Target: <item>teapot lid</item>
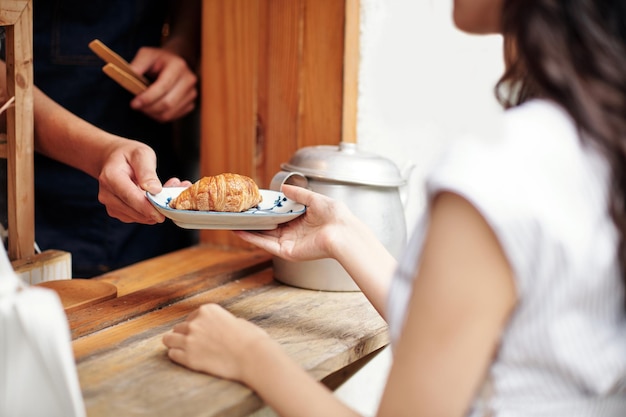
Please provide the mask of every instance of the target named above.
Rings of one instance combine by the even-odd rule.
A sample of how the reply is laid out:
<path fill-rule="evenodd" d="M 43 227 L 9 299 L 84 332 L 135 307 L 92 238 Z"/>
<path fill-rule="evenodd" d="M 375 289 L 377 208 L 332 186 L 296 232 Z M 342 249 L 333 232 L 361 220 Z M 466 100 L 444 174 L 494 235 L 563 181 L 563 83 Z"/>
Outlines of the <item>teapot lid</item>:
<path fill-rule="evenodd" d="M 372 153 L 359 151 L 355 143 L 340 142 L 339 146 L 325 145 L 306 147 L 297 150 L 288 163 L 281 164 L 282 170 L 299 172 L 310 178 L 387 187 L 394 187 L 403 185 L 405 181 L 396 165 L 390 160 L 379 155 Z"/>

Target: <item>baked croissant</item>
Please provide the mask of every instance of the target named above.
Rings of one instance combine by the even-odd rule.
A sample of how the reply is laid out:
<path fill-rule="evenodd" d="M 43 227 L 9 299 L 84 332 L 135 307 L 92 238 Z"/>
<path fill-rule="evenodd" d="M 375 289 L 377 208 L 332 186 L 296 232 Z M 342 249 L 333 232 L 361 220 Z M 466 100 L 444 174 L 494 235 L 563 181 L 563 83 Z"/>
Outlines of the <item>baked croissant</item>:
<path fill-rule="evenodd" d="M 262 197 L 256 184 L 252 179 L 244 175 L 228 173 L 225 173 L 214 176 L 208 176 L 202 178 L 183 191 L 169 202 L 169 206 L 174 209 L 187 210 L 229 212 L 240 212 L 245 211 L 257 205 L 262 201 Z"/>

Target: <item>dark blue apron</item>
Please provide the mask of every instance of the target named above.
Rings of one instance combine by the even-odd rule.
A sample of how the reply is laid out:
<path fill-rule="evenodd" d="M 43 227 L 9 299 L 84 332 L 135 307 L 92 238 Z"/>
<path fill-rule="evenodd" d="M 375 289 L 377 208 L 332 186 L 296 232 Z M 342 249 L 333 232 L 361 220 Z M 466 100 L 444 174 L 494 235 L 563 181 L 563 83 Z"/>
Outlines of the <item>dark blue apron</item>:
<path fill-rule="evenodd" d="M 96 37 L 130 62 L 140 46 L 159 46 L 162 34 L 162 28 L 166 18 L 168 2 L 156 0 L 35 0 L 33 6 L 35 84 L 55 101 L 73 113 L 106 131 L 146 143 L 154 149 L 158 158 L 158 175 L 164 181 L 173 176 L 180 176 L 182 170 L 174 148 L 172 125 L 159 123 L 128 107 L 133 96 L 102 73 L 103 61 L 91 52 L 87 44 Z M 71 252 L 74 277 L 89 277 L 187 246 L 192 243 L 190 233 L 175 226 L 169 220 L 159 225 L 126 224 L 108 216 L 105 207 L 98 202 L 98 181 L 80 171 L 37 154 L 35 160 L 35 238 L 41 250 L 58 249 Z"/>

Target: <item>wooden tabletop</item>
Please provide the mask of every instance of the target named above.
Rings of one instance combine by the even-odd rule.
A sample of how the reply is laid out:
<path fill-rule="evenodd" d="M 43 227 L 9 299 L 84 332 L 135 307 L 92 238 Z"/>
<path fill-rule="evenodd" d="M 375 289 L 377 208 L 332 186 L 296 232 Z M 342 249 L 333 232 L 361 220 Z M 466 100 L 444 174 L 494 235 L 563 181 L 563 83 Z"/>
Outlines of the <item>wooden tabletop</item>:
<path fill-rule="evenodd" d="M 195 246 L 109 273 L 95 279 L 114 284 L 117 288 L 117 297 L 68 313 L 79 377 L 88 416 L 168 416 L 245 416 L 263 407 L 261 400 L 246 386 L 188 370 L 171 362 L 161 341 L 162 335 L 199 306 L 210 302 L 219 303 L 235 315 L 249 320 L 263 328 L 282 345 L 286 352 L 315 378 L 334 389 L 388 343 L 387 325 L 360 292 L 326 292 L 301 289 L 281 284 L 273 279 L 271 257 L 262 251 L 238 250 L 221 250 L 204 246 Z"/>

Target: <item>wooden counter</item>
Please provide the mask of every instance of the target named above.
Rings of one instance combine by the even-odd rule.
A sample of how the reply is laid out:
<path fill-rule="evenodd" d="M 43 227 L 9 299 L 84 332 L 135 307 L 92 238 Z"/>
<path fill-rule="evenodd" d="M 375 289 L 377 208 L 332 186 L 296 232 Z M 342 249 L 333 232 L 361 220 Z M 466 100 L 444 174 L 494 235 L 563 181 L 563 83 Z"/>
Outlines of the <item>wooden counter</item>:
<path fill-rule="evenodd" d="M 387 325 L 360 292 L 325 292 L 300 289 L 280 284 L 273 280 L 270 257 L 265 252 L 248 250 L 224 251 L 208 247 L 198 246 L 176 252 L 94 278 L 116 284 L 119 297 L 68 313 L 79 376 L 88 416 L 152 416 L 245 416 L 263 407 L 261 400 L 245 386 L 188 370 L 171 362 L 161 341 L 162 335 L 202 304 L 212 302 L 220 304 L 237 316 L 247 319 L 263 328 L 284 347 L 285 351 L 315 378 L 334 389 L 388 343 Z"/>

